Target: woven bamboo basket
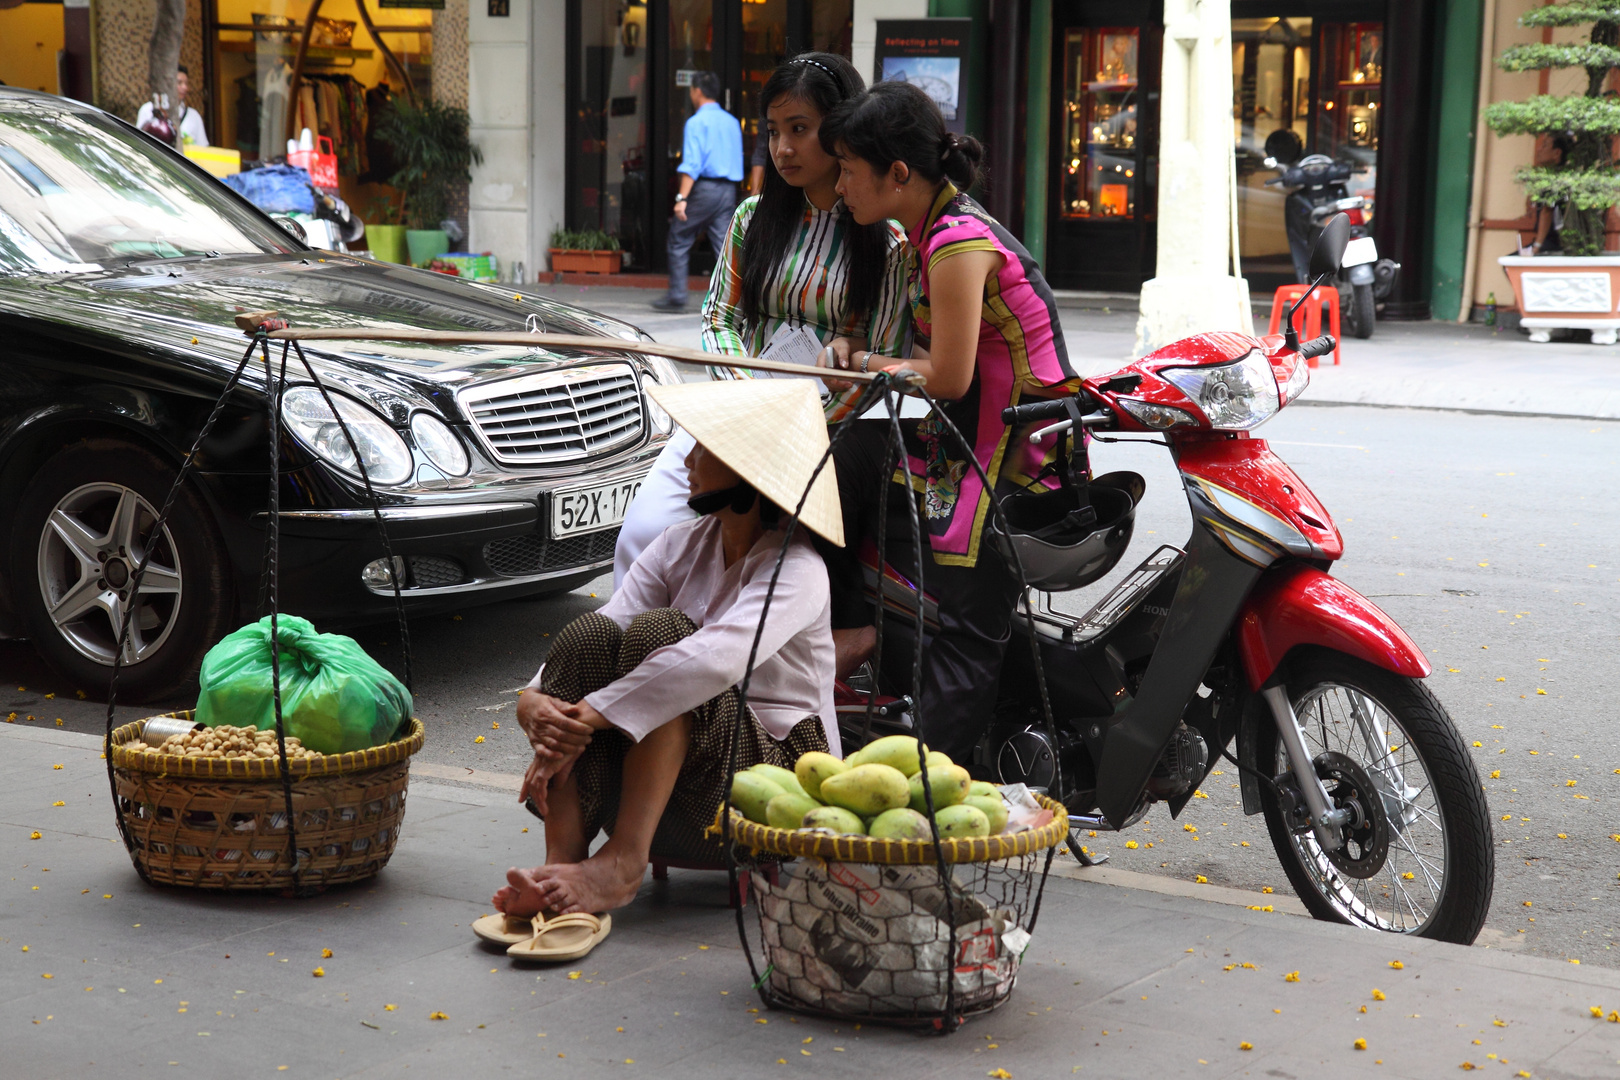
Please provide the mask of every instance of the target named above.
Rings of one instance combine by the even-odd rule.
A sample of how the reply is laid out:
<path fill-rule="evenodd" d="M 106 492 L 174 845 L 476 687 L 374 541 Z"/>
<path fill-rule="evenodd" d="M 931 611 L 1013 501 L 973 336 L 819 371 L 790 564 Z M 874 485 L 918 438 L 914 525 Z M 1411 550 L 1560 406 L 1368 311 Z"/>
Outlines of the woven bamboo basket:
<path fill-rule="evenodd" d="M 880 839 L 865 836 L 841 835 L 804 830 L 784 830 L 750 821 L 733 807 L 731 811 L 731 830 L 734 843 L 757 852 L 790 857 L 813 857 L 830 861 L 890 865 L 934 865 L 938 861 L 932 841 Z M 943 861 L 948 864 L 995 861 L 1025 855 L 1065 842 L 1069 831 L 1068 816 L 1064 805 L 1043 795 L 1034 796 L 1040 804 L 1054 813 L 1051 821 L 1039 828 L 985 837 L 948 839 L 941 842 Z M 708 832 L 719 836 L 721 808 Z"/>
<path fill-rule="evenodd" d="M 279 890 L 294 887 L 293 864 L 288 850 L 286 805 L 278 759 L 191 758 L 148 751 L 140 741 L 144 719 L 113 731 L 111 753 L 119 806 L 135 867 L 149 882 L 222 890 Z M 296 884 L 302 888 L 319 888 L 373 877 L 387 864 L 397 843 L 404 814 L 410 757 L 424 746 L 424 727 L 416 718 L 403 739 L 363 751 L 288 761 L 300 864 Z M 164 716 L 190 720 L 191 710 Z"/>

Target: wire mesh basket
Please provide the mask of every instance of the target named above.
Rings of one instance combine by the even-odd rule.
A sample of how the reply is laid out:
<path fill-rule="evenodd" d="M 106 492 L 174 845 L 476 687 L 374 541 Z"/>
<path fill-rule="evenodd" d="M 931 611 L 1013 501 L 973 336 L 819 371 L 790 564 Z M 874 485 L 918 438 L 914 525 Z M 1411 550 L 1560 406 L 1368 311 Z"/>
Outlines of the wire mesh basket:
<path fill-rule="evenodd" d="M 766 962 L 759 990 L 768 1005 L 828 1016 L 940 1030 L 969 1016 L 993 1010 L 1010 997 L 1039 909 L 1040 886 L 1053 848 L 1006 858 L 949 865 L 943 878 L 937 866 L 841 862 L 809 857 L 783 865 L 774 885 L 758 870 L 750 871 L 761 948 Z"/>

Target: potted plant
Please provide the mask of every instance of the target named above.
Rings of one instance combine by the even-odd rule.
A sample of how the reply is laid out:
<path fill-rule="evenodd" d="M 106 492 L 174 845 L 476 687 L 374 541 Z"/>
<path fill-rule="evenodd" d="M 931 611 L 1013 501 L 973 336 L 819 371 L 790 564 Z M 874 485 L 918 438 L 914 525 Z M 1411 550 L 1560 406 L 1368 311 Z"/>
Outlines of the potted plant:
<path fill-rule="evenodd" d="M 471 181 L 470 167 L 483 161 L 481 150 L 469 140 L 469 117 L 466 110 L 429 101 L 416 104 L 397 100 L 381 117 L 379 136 L 392 147 L 399 168 L 388 182 L 403 193 L 406 239 L 411 264 L 422 267 L 449 250 L 449 237 L 438 225 L 448 214 L 451 183 Z"/>
<path fill-rule="evenodd" d="M 373 258 L 382 261 L 402 263 L 407 259 L 406 228 L 400 221 L 401 215 L 399 206 L 392 200 L 379 199 L 373 202 L 370 216 L 375 222 L 367 224 L 365 235 Z"/>
<path fill-rule="evenodd" d="M 602 230 L 588 230 L 572 231 L 559 228 L 552 232 L 549 250 L 552 272 L 576 272 L 592 274 L 611 274 L 620 272 L 623 256 L 618 239 L 613 235 Z"/>
<path fill-rule="evenodd" d="M 1615 344 L 1620 326 L 1620 255 L 1605 251 L 1608 211 L 1620 203 L 1620 175 L 1615 168 L 1614 137 L 1620 130 L 1620 100 L 1603 92 L 1612 71 L 1620 65 L 1620 6 L 1612 0 L 1568 0 L 1528 11 L 1518 22 L 1529 28 L 1592 26 L 1588 41 L 1562 44 L 1536 42 L 1511 46 L 1498 57 L 1498 66 L 1507 71 L 1584 68 L 1587 75 L 1584 93 L 1535 96 L 1524 102 L 1494 102 L 1483 113 L 1487 124 L 1496 135 L 1527 134 L 1539 137 L 1536 163 L 1519 169 L 1515 176 L 1535 209 L 1540 239 L 1542 225 L 1558 220 L 1556 252 L 1535 243 L 1499 260 L 1514 288 L 1523 325 L 1530 329 L 1532 341 L 1547 342 L 1554 327 L 1591 329 L 1594 344 Z"/>

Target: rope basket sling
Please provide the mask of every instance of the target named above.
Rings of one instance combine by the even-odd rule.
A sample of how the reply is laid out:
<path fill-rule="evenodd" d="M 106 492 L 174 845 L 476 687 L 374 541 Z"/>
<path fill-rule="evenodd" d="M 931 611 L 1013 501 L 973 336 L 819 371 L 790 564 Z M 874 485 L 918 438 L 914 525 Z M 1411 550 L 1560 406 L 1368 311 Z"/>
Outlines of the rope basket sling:
<path fill-rule="evenodd" d="M 270 478 L 262 595 L 269 608 L 275 755 L 254 759 L 165 754 L 141 739 L 147 723 L 161 719 L 192 720 L 193 710 L 164 714 L 114 728 L 118 683 L 135 604 L 125 606 L 109 689 L 104 753 L 118 830 L 139 875 L 149 883 L 219 890 L 278 890 L 306 896 L 331 885 L 371 878 L 387 864 L 397 844 L 404 815 L 410 758 L 424 746 L 424 726 L 412 717 L 389 743 L 350 753 L 289 758 L 282 706 L 280 652 L 277 642 L 280 460 L 279 401 L 286 384 L 288 353 L 292 349 L 331 412 L 358 463 L 388 565 L 395 563 L 379 501 L 351 432 L 297 342 L 283 342 L 278 374 L 271 359 L 268 333 L 287 324 L 267 311 L 238 316 L 235 321 L 251 340 L 180 467 L 152 529 L 161 536 L 176 496 L 227 402 L 258 351 L 263 361 L 269 435 Z M 393 590 L 404 658 L 404 684 L 412 686 L 410 639 L 398 577 L 394 575 Z M 131 591 L 137 593 L 153 549 L 150 544 L 132 574 Z"/>

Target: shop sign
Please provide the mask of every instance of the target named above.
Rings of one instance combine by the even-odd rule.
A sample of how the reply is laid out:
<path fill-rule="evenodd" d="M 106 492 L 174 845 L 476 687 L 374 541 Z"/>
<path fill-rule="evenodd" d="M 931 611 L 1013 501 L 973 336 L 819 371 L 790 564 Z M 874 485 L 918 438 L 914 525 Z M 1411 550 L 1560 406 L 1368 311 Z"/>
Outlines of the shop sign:
<path fill-rule="evenodd" d="M 691 86 L 694 77 L 700 73 L 700 69 L 678 69 L 675 73 L 675 86 L 683 88 L 687 88 Z"/>
<path fill-rule="evenodd" d="M 972 21 L 966 18 L 933 18 L 916 20 L 877 20 L 874 81 L 906 81 L 917 85 L 938 105 L 950 131 L 965 134 L 966 104 L 972 91 L 966 69 L 967 50 Z"/>

